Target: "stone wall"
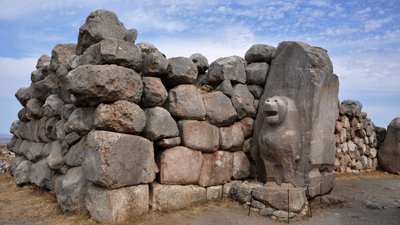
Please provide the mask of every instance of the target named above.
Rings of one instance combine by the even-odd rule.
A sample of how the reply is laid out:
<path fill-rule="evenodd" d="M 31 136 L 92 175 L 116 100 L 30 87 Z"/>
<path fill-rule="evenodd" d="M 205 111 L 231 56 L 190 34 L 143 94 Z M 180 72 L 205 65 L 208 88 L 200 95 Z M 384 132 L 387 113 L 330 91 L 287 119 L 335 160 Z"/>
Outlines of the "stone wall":
<path fill-rule="evenodd" d="M 335 171 L 341 173 L 355 173 L 375 170 L 379 167 L 377 156 L 378 150 L 385 137 L 386 131 L 385 129 L 374 125 L 372 121 L 367 117 L 367 113 L 362 112 L 362 104 L 355 100 L 344 100 L 339 106 L 339 113 L 335 128 L 336 148 Z"/>
<path fill-rule="evenodd" d="M 253 150 L 257 144 L 257 138 L 253 137 L 253 126 L 259 105 L 264 106 L 267 95 L 263 87 L 274 87 L 273 83 L 266 85 L 267 75 L 276 51 L 274 47 L 261 44 L 253 45 L 246 53 L 244 58 L 237 56 L 219 58 L 210 64 L 204 56 L 197 53 L 188 57 L 168 58 L 150 43 L 134 43 L 138 32 L 133 29 L 126 29 L 114 13 L 102 9 L 90 14 L 85 24 L 79 29 L 78 44 L 58 44 L 52 51 L 51 56 L 41 55 L 31 76 L 31 86 L 17 90 L 16 97 L 23 107 L 18 114 L 19 120 L 13 123 L 10 129 L 13 137 L 8 146 L 17 156 L 10 171 L 18 185 L 33 184 L 54 192 L 63 212 L 67 214 L 76 214 L 88 211 L 93 218 L 100 222 L 117 222 L 148 213 L 150 209 L 161 211 L 177 210 L 190 206 L 220 199 L 224 196 L 229 196 L 232 183 L 249 178 L 260 178 L 256 165 L 257 157 Z M 367 157 L 365 168 L 376 168 L 373 158 L 376 139 L 374 129 L 362 113 L 358 112 L 351 116 L 341 108 L 335 131 L 337 146 L 336 170 L 342 172 L 354 168 Z M 327 147 L 328 154 L 318 154 L 323 143 L 315 142 L 316 146 L 307 147 L 310 151 L 303 154 L 317 162 L 308 168 L 303 157 L 300 161 L 305 165 L 296 176 L 300 177 L 306 173 L 318 183 L 327 174 L 331 184 L 326 186 L 326 192 L 333 188 L 333 177 L 330 168 L 334 153 Z M 302 43 L 286 42 L 281 46 L 294 46 L 301 52 L 307 52 L 312 68 L 307 68 L 310 72 L 332 73 L 330 62 L 325 51 Z M 318 114 L 318 108 L 331 109 L 318 101 L 309 103 L 316 108 L 312 113 L 318 120 L 307 117 L 307 121 L 315 121 L 317 127 L 333 118 L 336 110 L 335 104 L 330 113 Z M 333 79 L 318 79 L 333 87 L 331 100 L 337 101 L 337 80 Z M 307 113 L 307 107 L 296 102 L 302 120 Z M 360 146 L 354 155 L 350 155 L 349 150 L 354 145 Z M 300 209 L 304 209 L 305 195 L 302 190 Z M 276 89 L 274 94 L 285 95 L 284 90 Z M 291 99 L 296 99 L 296 90 L 292 89 Z M 320 63 L 320 55 L 329 64 Z M 307 127 L 313 134 L 318 132 L 311 127 Z M 334 135 L 326 132 L 327 139 Z M 308 139 L 302 138 L 305 147 Z M 332 155 L 328 160 L 321 156 Z M 296 187 L 305 183 L 295 182 Z M 310 93 L 303 87 L 303 93 Z M 293 62 L 299 59 L 290 57 Z M 349 157 L 351 161 L 342 162 Z"/>

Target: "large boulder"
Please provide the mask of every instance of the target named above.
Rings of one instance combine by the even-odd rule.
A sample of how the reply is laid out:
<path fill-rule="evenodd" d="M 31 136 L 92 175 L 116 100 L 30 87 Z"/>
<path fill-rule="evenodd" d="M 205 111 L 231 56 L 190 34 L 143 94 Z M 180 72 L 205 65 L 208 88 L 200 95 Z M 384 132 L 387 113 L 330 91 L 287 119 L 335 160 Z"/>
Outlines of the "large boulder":
<path fill-rule="evenodd" d="M 179 136 L 179 131 L 176 123 L 169 112 L 165 109 L 161 107 L 154 107 L 145 109 L 145 113 L 147 118 L 145 127 L 143 132 L 145 137 L 150 140 L 153 141 L 165 138 L 170 138 Z"/>
<path fill-rule="evenodd" d="M 230 100 L 226 95 L 219 91 L 215 91 L 207 94 L 203 94 L 203 99 L 206 110 L 206 117 L 208 121 L 212 124 L 219 126 L 226 126 L 232 124 L 235 120 L 237 116 L 237 113 Z"/>
<path fill-rule="evenodd" d="M 201 171 L 200 178 L 198 184 L 203 187 L 207 187 L 212 186 L 223 184 L 224 182 L 228 182 L 231 180 L 232 174 L 233 154 L 229 152 L 222 151 L 218 151 L 211 154 L 203 154 L 203 163 Z"/>
<path fill-rule="evenodd" d="M 68 89 L 73 95 L 75 99 L 75 103 L 78 105 L 89 105 L 93 106 L 103 102 L 105 103 L 120 100 L 127 100 L 138 104 L 140 101 L 143 89 L 143 83 L 140 74 L 136 73 L 134 70 L 115 65 L 83 65 L 69 72 L 67 76 L 68 85 Z"/>
<path fill-rule="evenodd" d="M 73 56 L 75 52 L 75 44 L 58 44 L 53 48 L 52 53 L 51 59 L 50 66 L 53 71 L 55 71 L 59 68 L 65 66 L 67 63 L 69 58 Z"/>
<path fill-rule="evenodd" d="M 62 176 L 59 188 L 59 192 L 57 196 L 57 201 L 60 205 L 62 210 L 65 214 L 78 214 L 86 211 L 85 204 L 85 199 L 87 188 L 88 183 L 84 175 L 83 171 L 81 167 L 76 167 L 69 169 L 65 176 Z"/>
<path fill-rule="evenodd" d="M 154 210 L 165 212 L 183 209 L 192 206 L 206 203 L 207 199 L 207 193 L 205 188 L 200 187 L 196 185 L 162 185 L 154 183 L 152 188 L 153 192 L 151 203 Z"/>
<path fill-rule="evenodd" d="M 321 175 L 330 178 L 334 168 L 335 156 L 335 137 L 334 132 L 338 111 L 338 77 L 333 74 L 332 64 L 327 54 L 326 50 L 298 42 L 281 42 L 277 50 L 278 54 L 273 58 L 260 104 L 257 117 L 254 123 L 253 136 L 256 140 L 255 145 L 252 149 L 252 154 L 255 158 L 258 170 L 258 178 L 264 182 L 268 180 L 280 183 L 291 183 L 296 187 L 304 187 L 309 184 L 309 169 L 316 169 L 321 171 Z M 325 184 L 328 192 L 332 187 L 333 182 Z"/>
<path fill-rule="evenodd" d="M 85 202 L 85 205 L 91 216 L 97 221 L 101 223 L 116 223 L 125 221 L 148 213 L 149 205 L 149 189 L 148 185 L 140 185 L 121 188 L 113 190 L 110 190 L 93 185 L 89 185 L 87 191 Z"/>
<path fill-rule="evenodd" d="M 219 128 L 220 140 L 220 149 L 231 151 L 235 151 L 242 150 L 244 142 L 244 135 L 241 124 L 240 123 L 236 123 L 228 127 L 221 127 Z"/>
<path fill-rule="evenodd" d="M 28 184 L 30 181 L 30 174 L 32 163 L 31 161 L 27 160 L 22 160 L 16 167 L 13 174 L 14 178 L 15 181 L 17 185 L 21 185 Z"/>
<path fill-rule="evenodd" d="M 62 110 L 64 103 L 62 99 L 57 95 L 50 95 L 46 100 L 43 106 L 43 110 L 44 116 L 51 117 L 56 116 L 60 117 L 62 112 Z"/>
<path fill-rule="evenodd" d="M 166 83 L 171 87 L 175 86 L 179 84 L 190 84 L 194 83 L 197 78 L 198 74 L 198 70 L 196 65 L 193 63 L 191 59 L 183 57 L 172 57 L 174 58 L 169 58 L 169 63 L 168 70 L 169 72 L 167 78 L 165 79 L 165 83 Z"/>
<path fill-rule="evenodd" d="M 94 113 L 95 109 L 91 107 L 81 107 L 83 108 L 78 108 L 74 110 L 68 119 L 68 121 L 66 124 L 66 130 L 68 133 L 72 132 L 76 132 L 80 134 L 85 134 L 89 132 L 93 127 L 94 119 Z"/>
<path fill-rule="evenodd" d="M 225 80 L 229 80 L 234 83 L 246 83 L 246 78 L 245 67 L 246 63 L 244 59 L 240 57 L 236 56 L 227 57 L 219 58 L 211 64 L 208 70 L 207 79 L 208 83 L 219 83 Z"/>
<path fill-rule="evenodd" d="M 204 74 L 207 70 L 209 66 L 209 65 L 208 61 L 206 57 L 199 53 L 194 53 L 196 54 L 193 54 L 189 57 L 193 62 L 196 66 L 199 74 Z"/>
<path fill-rule="evenodd" d="M 362 108 L 362 104 L 359 101 L 355 100 L 343 100 L 339 106 L 339 110 L 340 114 L 345 115 L 351 120 L 354 116 L 358 116 L 361 115 Z"/>
<path fill-rule="evenodd" d="M 240 151 L 233 153 L 233 163 L 232 167 L 233 173 L 233 179 L 244 179 L 250 176 L 251 168 L 251 164 L 248 158 L 244 152 Z"/>
<path fill-rule="evenodd" d="M 264 86 L 268 71 L 269 67 L 269 66 L 267 63 L 263 62 L 259 63 L 253 63 L 246 66 L 245 70 L 248 84 L 253 84 L 260 85 Z"/>
<path fill-rule="evenodd" d="M 30 182 L 40 187 L 47 188 L 48 188 L 52 179 L 54 173 L 48 166 L 46 158 L 43 159 L 36 163 L 32 164 L 29 177 L 30 177 Z"/>
<path fill-rule="evenodd" d="M 400 174 L 400 121 L 400 117 L 396 117 L 398 118 L 393 119 L 389 125 L 387 129 L 386 135 L 384 140 L 379 149 L 378 153 L 378 157 L 379 163 L 383 169 L 389 172 L 394 173 Z"/>
<path fill-rule="evenodd" d="M 89 47 L 82 55 L 79 60 L 79 65 L 92 64 L 96 65 L 107 64 L 114 64 L 125 67 L 133 69 L 139 72 L 141 68 L 142 64 L 142 56 L 140 48 L 136 45 L 122 40 L 114 39 L 105 39 L 100 42 L 96 44 Z"/>
<path fill-rule="evenodd" d="M 76 55 L 80 55 L 90 46 L 97 43 L 106 38 L 111 38 L 133 42 L 137 39 L 134 36 L 133 31 L 129 31 L 124 27 L 123 23 L 119 21 L 117 16 L 112 12 L 105 10 L 97 10 L 90 13 L 86 20 L 85 24 L 80 27 L 79 31 L 78 42 L 76 48 Z"/>
<path fill-rule="evenodd" d="M 146 115 L 144 111 L 140 107 L 134 103 L 129 102 L 124 100 L 120 100 L 115 102 L 111 104 L 105 104 L 101 103 L 96 109 L 94 113 L 94 127 L 101 130 L 106 130 L 113 131 L 121 133 L 140 133 L 143 129 L 146 124 Z"/>
<path fill-rule="evenodd" d="M 86 178 L 94 183 L 107 188 L 113 189 L 126 186 L 136 185 L 142 183 L 149 183 L 153 181 L 155 177 L 154 168 L 154 155 L 153 144 L 148 140 L 139 136 L 118 133 L 105 131 L 92 131 L 87 135 L 86 146 L 86 156 L 83 162 L 83 168 Z"/>
<path fill-rule="evenodd" d="M 199 180 L 201 168 L 203 163 L 203 157 L 201 152 L 192 150 L 182 146 L 178 146 L 173 148 L 168 149 L 162 152 L 160 158 L 160 184 L 179 184 L 183 185 L 188 184 L 196 184 Z"/>
<path fill-rule="evenodd" d="M 238 118 L 250 117 L 254 117 L 256 114 L 256 110 L 253 104 L 254 102 L 254 98 L 250 91 L 249 90 L 246 85 L 240 84 L 238 84 L 233 87 L 234 94 L 231 99 L 233 105 L 237 112 L 238 116 Z"/>
<path fill-rule="evenodd" d="M 274 53 L 276 49 L 274 49 L 276 48 L 271 46 L 263 44 L 256 44 L 252 46 L 251 46 L 245 54 L 245 58 L 247 62 L 247 63 L 260 62 L 265 62 L 269 64 L 270 64 Z"/>
<path fill-rule="evenodd" d="M 144 56 L 142 69 L 143 75 L 148 76 L 164 76 L 168 74 L 168 70 L 169 60 L 160 52 L 156 49 L 154 50 L 150 50 L 147 48 L 143 49 L 144 48 L 144 44 L 138 46 L 142 49 L 142 54 L 145 53 L 147 54 Z"/>
<path fill-rule="evenodd" d="M 187 85 L 183 84 L 173 88 L 169 91 L 168 102 L 168 108 L 171 114 L 175 117 L 185 119 L 192 119 L 203 120 L 205 119 L 206 111 L 203 100 L 201 95 L 195 86 L 191 85 Z"/>
<path fill-rule="evenodd" d="M 32 84 L 31 86 L 32 90 L 31 94 L 31 98 L 35 98 L 39 100 L 41 102 L 45 102 L 48 96 L 53 95 L 51 94 L 56 94 L 60 91 L 61 87 L 65 86 L 65 84 L 64 83 L 60 83 L 60 80 L 55 73 L 51 73 L 42 80 Z"/>
<path fill-rule="evenodd" d="M 152 77 L 143 77 L 143 81 L 144 87 L 141 102 L 142 107 L 147 107 L 162 106 L 167 98 L 168 98 L 168 93 L 162 82 L 160 78 Z"/>
<path fill-rule="evenodd" d="M 213 152 L 218 150 L 219 144 L 219 132 L 216 126 L 212 125 L 205 121 L 187 120 L 182 120 L 178 122 L 179 128 L 183 145 L 187 147 L 195 150 L 199 150 L 205 152 Z"/>
<path fill-rule="evenodd" d="M 70 166 L 73 167 L 80 166 L 83 164 L 82 163 L 86 157 L 86 136 L 85 136 L 78 142 L 70 147 L 70 148 L 67 154 L 65 154 L 64 159 L 65 163 Z"/>

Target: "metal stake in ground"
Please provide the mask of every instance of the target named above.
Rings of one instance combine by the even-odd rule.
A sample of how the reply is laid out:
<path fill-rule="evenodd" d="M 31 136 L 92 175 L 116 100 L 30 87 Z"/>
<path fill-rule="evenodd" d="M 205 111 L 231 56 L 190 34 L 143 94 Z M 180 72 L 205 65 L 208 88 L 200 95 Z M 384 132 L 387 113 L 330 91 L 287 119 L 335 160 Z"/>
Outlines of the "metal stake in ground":
<path fill-rule="evenodd" d="M 288 216 L 287 214 L 288 218 L 288 221 L 287 221 L 289 225 L 290 221 L 290 216 L 289 218 L 290 210 L 290 193 L 289 195 L 290 192 L 288 188 L 287 190 L 287 194 L 288 198 L 287 196 L 288 204 Z"/>
<path fill-rule="evenodd" d="M 306 194 L 309 208 L 309 212 L 312 219 L 312 215 L 311 202 L 309 201 L 310 197 L 310 193 L 309 186 L 306 186 Z"/>
<path fill-rule="evenodd" d="M 249 194 L 249 198 L 248 203 L 249 207 L 248 212 L 248 217 L 250 214 L 251 210 L 251 206 L 252 192 L 253 191 L 252 188 Z"/>

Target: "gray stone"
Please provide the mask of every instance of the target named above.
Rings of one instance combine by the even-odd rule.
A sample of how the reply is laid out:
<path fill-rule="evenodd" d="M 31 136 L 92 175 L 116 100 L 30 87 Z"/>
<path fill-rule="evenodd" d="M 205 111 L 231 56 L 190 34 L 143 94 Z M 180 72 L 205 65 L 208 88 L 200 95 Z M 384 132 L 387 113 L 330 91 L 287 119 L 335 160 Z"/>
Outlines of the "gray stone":
<path fill-rule="evenodd" d="M 119 21 L 117 16 L 112 12 L 105 10 L 97 10 L 90 13 L 90 15 L 86 18 L 86 22 L 80 27 L 79 31 L 78 42 L 76 48 L 76 55 L 80 55 L 90 46 L 97 43 L 106 38 L 111 38 L 133 42 L 132 37 L 133 39 L 132 32 L 127 31 L 122 23 Z"/>
<path fill-rule="evenodd" d="M 150 52 L 145 55 L 144 57 L 142 71 L 144 76 L 156 76 L 160 77 L 165 76 L 168 74 L 168 70 L 169 60 L 166 58 L 164 54 L 163 54 L 157 50 L 153 51 L 155 52 Z M 142 47 L 142 55 L 145 50 L 144 51 Z"/>
<path fill-rule="evenodd" d="M 58 96 L 59 95 L 50 95 L 46 100 L 43 106 L 43 110 L 44 116 L 52 117 L 55 116 L 59 116 L 61 115 L 64 103 Z"/>
<path fill-rule="evenodd" d="M 30 181 L 30 172 L 32 164 L 33 163 L 28 160 L 22 160 L 15 169 L 14 174 L 13 172 L 14 179 L 17 185 L 21 185 L 28 184 Z"/>
<path fill-rule="evenodd" d="M 175 137 L 179 136 L 179 131 L 177 125 L 175 121 L 167 110 L 161 107 L 154 107 L 145 109 L 146 118 L 146 123 L 145 127 L 143 131 L 145 137 L 152 141 L 159 140 L 164 138 L 168 138 Z"/>
<path fill-rule="evenodd" d="M 81 167 L 76 167 L 68 170 L 65 176 L 62 176 L 59 186 L 59 193 L 57 196 L 57 202 L 60 204 L 62 212 L 68 215 L 75 214 L 79 214 L 86 211 L 85 202 L 85 197 L 86 195 L 88 182 L 85 178 L 83 171 Z"/>
<path fill-rule="evenodd" d="M 28 122 L 30 120 L 28 116 L 28 112 L 26 108 L 25 107 L 21 109 L 18 113 L 18 119 L 22 122 Z"/>
<path fill-rule="evenodd" d="M 228 182 L 231 180 L 232 174 L 233 154 L 229 152 L 219 151 L 211 154 L 203 154 L 203 164 L 201 170 L 200 178 L 198 184 L 203 187 L 207 187 L 212 186 L 223 184 L 224 182 Z"/>
<path fill-rule="evenodd" d="M 253 104 L 254 98 L 252 94 L 250 92 L 246 85 L 240 84 L 238 84 L 234 86 L 234 95 L 231 99 L 232 103 L 238 114 L 238 118 L 240 119 L 246 117 L 253 117 L 256 115 L 256 111 Z"/>
<path fill-rule="evenodd" d="M 193 84 L 197 78 L 198 74 L 197 66 L 193 63 L 191 59 L 183 57 L 172 57 L 174 58 L 169 58 L 169 63 L 168 70 L 169 72 L 166 80 L 165 81 L 168 86 L 172 87 L 181 84 Z"/>
<path fill-rule="evenodd" d="M 162 152 L 160 158 L 160 184 L 179 184 L 183 185 L 192 184 L 196 184 L 199 180 L 201 169 L 203 162 L 203 157 L 201 152 L 192 150 L 182 146 L 172 148 L 168 149 Z"/>
<path fill-rule="evenodd" d="M 243 58 L 236 56 L 227 57 L 219 58 L 210 64 L 208 71 L 207 78 L 208 83 L 220 83 L 225 80 L 229 80 L 235 83 L 246 83 L 246 79 L 245 66 L 246 62 Z"/>
<path fill-rule="evenodd" d="M 266 208 L 266 206 L 262 203 L 258 201 L 253 199 L 250 204 L 251 206 L 252 207 L 260 210 L 260 211 Z M 258 214 L 262 215 L 261 212 Z"/>
<path fill-rule="evenodd" d="M 83 168 L 86 178 L 94 183 L 107 188 L 113 189 L 125 186 L 136 185 L 142 183 L 149 183 L 153 181 L 155 177 L 154 170 L 154 155 L 153 144 L 147 139 L 137 136 L 104 131 L 92 131 L 87 135 L 86 146 L 86 156 L 83 162 Z"/>
<path fill-rule="evenodd" d="M 64 142 L 69 146 L 74 144 L 78 142 L 81 138 L 81 136 L 76 132 L 72 132 L 68 134 L 65 137 L 63 142 Z"/>
<path fill-rule="evenodd" d="M 225 80 L 223 81 L 219 84 L 215 90 L 220 91 L 222 92 L 230 98 L 234 96 L 234 93 L 232 85 L 230 80 Z"/>
<path fill-rule="evenodd" d="M 32 161 L 37 161 L 42 158 L 46 156 L 45 155 L 43 151 L 44 149 L 44 145 L 45 144 L 41 143 L 32 142 L 26 155 L 27 159 L 31 160 Z"/>
<path fill-rule="evenodd" d="M 258 187 L 262 187 L 263 185 L 262 183 L 254 182 L 242 182 L 236 181 L 234 184 L 232 181 L 232 185 L 229 191 L 229 196 L 236 201 L 237 201 L 242 204 L 245 203 L 250 203 L 252 200 L 252 196 L 251 194 L 253 189 Z"/>
<path fill-rule="evenodd" d="M 53 95 L 51 94 L 56 94 L 62 89 L 60 86 L 60 81 L 56 74 L 52 73 L 48 75 L 47 74 L 46 78 L 31 85 L 32 88 L 31 97 L 37 99 L 41 102 L 45 102 L 48 96 Z M 62 84 L 62 87 L 66 85 Z"/>
<path fill-rule="evenodd" d="M 222 199 L 223 195 L 223 186 L 221 185 L 217 185 L 219 186 L 211 186 L 207 188 L 207 201 L 218 201 Z"/>
<path fill-rule="evenodd" d="M 19 88 L 15 94 L 15 96 L 22 106 L 26 106 L 26 104 L 31 98 L 33 94 L 33 91 L 31 87 L 21 87 L 23 88 Z"/>
<path fill-rule="evenodd" d="M 46 158 L 43 159 L 36 163 L 32 164 L 30 174 L 29 176 L 30 182 L 40 187 L 44 187 L 43 188 L 47 187 L 52 179 L 53 175 L 53 171 L 48 167 Z"/>
<path fill-rule="evenodd" d="M 76 45 L 74 44 L 57 44 L 52 50 L 52 54 L 51 59 L 50 66 L 53 71 L 55 71 L 59 68 L 65 66 L 67 63 L 69 58 L 73 56 L 75 52 L 75 49 Z"/>
<path fill-rule="evenodd" d="M 41 55 L 38 60 L 36 66 L 37 69 L 43 68 L 46 64 L 49 64 L 51 59 L 50 56 L 46 55 Z"/>
<path fill-rule="evenodd" d="M 340 114 L 345 115 L 349 118 L 352 119 L 354 116 L 359 115 L 361 114 L 362 106 L 362 105 L 359 101 L 355 100 L 343 100 L 339 106 L 339 110 Z"/>
<path fill-rule="evenodd" d="M 234 125 L 227 127 L 220 127 L 219 130 L 219 134 L 220 136 L 219 141 L 220 145 L 220 149 L 231 151 L 235 151 L 242 150 L 244 141 L 244 136 L 242 128 L 240 124 L 236 123 Z"/>
<path fill-rule="evenodd" d="M 11 176 L 15 176 L 15 171 L 17 167 L 18 167 L 21 162 L 26 160 L 26 158 L 22 156 L 17 156 L 17 154 L 15 159 L 11 164 L 9 168 L 9 172 Z M 20 143 L 23 141 L 19 141 L 16 143 Z M 29 181 L 29 177 L 28 175 L 28 179 Z M 17 148 L 17 145 L 16 146 Z"/>
<path fill-rule="evenodd" d="M 67 76 L 68 89 L 73 95 L 75 99 L 75 104 L 80 105 L 88 105 L 93 106 L 105 101 L 105 103 L 120 100 L 127 100 L 138 104 L 140 101 L 143 89 L 143 83 L 140 75 L 133 70 L 123 67 L 115 65 L 83 65 L 69 72 Z"/>
<path fill-rule="evenodd" d="M 376 136 L 379 142 L 383 142 L 385 138 L 386 134 L 386 129 L 382 127 L 376 126 L 375 125 L 375 130 Z"/>
<path fill-rule="evenodd" d="M 219 126 L 224 126 L 231 125 L 236 119 L 237 115 L 236 111 L 231 102 L 229 98 L 220 91 L 214 91 L 214 92 L 203 94 L 203 101 L 205 106 L 206 112 L 206 119 L 212 124 Z"/>
<path fill-rule="evenodd" d="M 80 65 L 93 64 L 97 65 L 106 64 L 114 64 L 125 67 L 133 69 L 139 72 L 141 68 L 142 64 L 142 56 L 140 48 L 136 45 L 122 40 L 114 39 L 104 39 L 98 43 L 89 47 L 82 55 L 80 59 Z"/>
<path fill-rule="evenodd" d="M 77 107 L 73 104 L 65 104 L 62 108 L 61 114 L 61 118 L 65 121 L 69 121 L 68 120 L 69 117 L 76 108 Z"/>
<path fill-rule="evenodd" d="M 78 108 L 73 111 L 69 118 L 67 123 L 65 124 L 66 128 L 66 132 L 70 133 L 71 132 L 77 132 L 77 133 L 82 135 L 87 133 L 93 128 L 94 118 L 94 113 L 95 109 L 91 107 L 84 107 L 82 108 Z"/>
<path fill-rule="evenodd" d="M 252 136 L 253 132 L 253 128 L 254 120 L 251 118 L 248 117 L 243 119 L 238 122 L 237 123 L 241 126 L 244 136 L 244 138 L 248 138 Z"/>
<path fill-rule="evenodd" d="M 255 44 L 250 47 L 245 54 L 245 58 L 248 63 L 259 62 L 266 62 L 269 64 L 270 64 L 274 53 L 276 49 L 277 48 L 268 45 L 262 44 Z"/>
<path fill-rule="evenodd" d="M 41 103 L 38 99 L 34 98 L 33 98 L 26 102 L 26 108 L 28 113 L 28 117 L 32 119 L 33 118 L 37 118 L 35 119 L 42 117 L 43 113 L 43 108 L 42 110 L 43 103 Z"/>
<path fill-rule="evenodd" d="M 121 133 L 140 133 L 146 125 L 146 115 L 144 111 L 140 107 L 134 103 L 129 102 L 124 100 L 120 100 L 115 102 L 111 104 L 105 104 L 101 103 L 96 109 L 94 113 L 94 126 L 96 129 L 103 130 L 113 131 Z"/>
<path fill-rule="evenodd" d="M 171 114 L 175 117 L 183 119 L 192 119 L 203 120 L 205 119 L 206 111 L 201 95 L 195 86 L 191 85 L 187 85 L 183 84 L 173 88 L 169 91 L 168 102 L 168 109 Z"/>
<path fill-rule="evenodd" d="M 155 183 L 153 185 L 153 194 L 151 200 L 152 204 L 152 208 L 158 211 L 166 212 L 171 211 L 180 210 L 191 206 L 205 204 L 207 199 L 207 193 L 205 188 L 200 187 L 196 185 L 183 185 L 185 186 L 177 185 L 162 185 Z"/>
<path fill-rule="evenodd" d="M 296 214 L 292 212 L 289 212 L 289 215 L 286 209 L 286 211 L 284 210 L 277 210 L 272 213 L 272 216 L 274 216 L 278 218 L 283 220 L 287 220 L 288 218 L 292 218 L 296 216 Z"/>
<path fill-rule="evenodd" d="M 152 77 L 143 77 L 143 83 L 144 87 L 141 102 L 142 107 L 147 107 L 162 106 L 167 98 L 168 98 L 168 93 L 163 84 L 162 83 L 160 78 Z"/>
<path fill-rule="evenodd" d="M 72 167 L 79 166 L 81 166 L 83 162 L 86 157 L 86 149 L 87 151 L 86 144 L 86 136 L 85 136 L 77 143 L 70 148 L 68 152 L 64 157 L 64 160 L 66 164 Z"/>
<path fill-rule="evenodd" d="M 246 74 L 246 76 L 247 84 L 251 84 L 260 85 L 264 86 L 268 72 L 269 66 L 268 64 L 264 62 L 259 62 L 261 63 L 252 63 L 246 66 L 245 70 Z"/>
<path fill-rule="evenodd" d="M 207 70 L 209 66 L 209 65 L 208 61 L 206 57 L 199 53 L 194 53 L 196 54 L 193 54 L 189 57 L 193 62 L 196 66 L 199 74 L 204 74 Z"/>
<path fill-rule="evenodd" d="M 89 185 L 87 190 L 87 194 L 85 202 L 86 207 L 92 217 L 97 221 L 101 223 L 116 223 L 125 221 L 148 213 L 149 207 L 149 189 L 148 185 L 141 185 L 121 188 L 113 190 L 110 190 L 93 185 Z"/>
<path fill-rule="evenodd" d="M 47 158 L 47 163 L 50 169 L 60 169 L 63 165 L 64 167 L 64 159 L 63 157 L 61 144 L 57 141 L 56 141 L 51 144 L 51 149 L 49 154 Z"/>
<path fill-rule="evenodd" d="M 335 137 L 334 132 L 338 109 L 338 78 L 333 73 L 332 65 L 326 50 L 298 42 L 281 42 L 277 50 L 278 54 L 273 58 L 260 104 L 254 126 L 253 135 L 256 140 L 252 156 L 261 156 L 255 159 L 258 171 L 257 175 L 258 179 L 264 182 L 268 180 L 280 183 L 291 183 L 296 187 L 303 187 L 307 185 L 308 168 L 315 168 L 329 172 L 333 171 L 335 159 Z M 326 190 L 330 190 L 333 186 L 333 181 L 325 185 L 327 186 Z"/>
<path fill-rule="evenodd" d="M 31 80 L 34 84 L 35 83 L 44 79 L 48 74 L 43 72 L 43 69 L 42 68 L 32 71 L 31 76 Z"/>
<path fill-rule="evenodd" d="M 268 217 L 272 215 L 275 210 L 274 209 L 269 207 L 265 207 L 265 208 L 260 210 L 259 214 L 262 216 Z"/>
<path fill-rule="evenodd" d="M 262 95 L 263 91 L 264 90 L 262 86 L 258 85 L 249 85 L 247 86 L 250 92 L 253 96 L 256 99 L 260 99 Z"/>
<path fill-rule="evenodd" d="M 249 159 L 247 157 L 244 152 L 240 151 L 233 153 L 233 162 L 232 166 L 233 174 L 233 179 L 244 179 L 250 176 L 250 172 L 251 166 Z"/>
<path fill-rule="evenodd" d="M 205 152 L 213 152 L 218 150 L 219 146 L 219 132 L 216 126 L 212 125 L 205 121 L 187 120 L 180 120 L 178 124 L 182 141 L 182 145 L 183 145 L 191 149 L 198 150 Z"/>
<path fill-rule="evenodd" d="M 394 118 L 388 126 L 386 135 L 383 143 L 382 143 L 378 152 L 378 157 L 379 163 L 385 171 L 392 173 L 400 173 L 400 162 L 399 164 L 400 158 L 400 117 L 396 117 L 398 118 Z"/>
<path fill-rule="evenodd" d="M 137 47 L 138 45 L 141 50 L 142 54 L 142 56 L 148 54 L 156 52 L 160 52 L 159 51 L 153 44 L 146 42 L 139 42 L 141 43 L 137 43 Z"/>
<path fill-rule="evenodd" d="M 64 140 L 66 134 L 65 133 L 65 124 L 63 120 L 59 120 L 55 125 L 54 129 L 51 136 L 49 137 L 56 140 L 60 140 L 60 141 Z"/>
<path fill-rule="evenodd" d="M 181 143 L 181 138 L 179 137 L 176 137 L 172 138 L 165 138 L 160 140 L 156 142 L 156 145 L 164 148 L 171 148 L 177 146 L 179 146 Z"/>

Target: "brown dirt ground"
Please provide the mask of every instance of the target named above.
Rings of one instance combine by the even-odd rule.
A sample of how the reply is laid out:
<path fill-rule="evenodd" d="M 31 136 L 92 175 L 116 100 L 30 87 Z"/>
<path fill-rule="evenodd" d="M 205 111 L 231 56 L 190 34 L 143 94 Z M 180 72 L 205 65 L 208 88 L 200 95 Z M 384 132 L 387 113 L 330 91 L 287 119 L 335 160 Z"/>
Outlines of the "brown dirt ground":
<path fill-rule="evenodd" d="M 321 224 L 334 225 L 353 225 L 400 224 L 400 176 L 379 172 L 374 172 L 360 175 L 338 175 L 334 189 L 330 194 L 345 199 L 345 203 L 329 207 L 325 207 L 318 204 L 318 199 L 314 200 L 312 204 L 313 218 L 308 216 L 300 220 L 291 220 L 289 224 L 304 224 L 317 225 Z M 11 178 L 0 172 L 0 224 L 14 225 L 27 224 L 59 224 L 63 225 L 76 224 L 96 224 L 88 215 L 68 216 L 63 215 L 57 204 L 55 197 L 51 194 L 29 185 L 22 187 L 17 187 Z M 195 207 L 177 212 L 165 213 L 153 212 L 134 221 L 130 221 L 122 224 L 149 225 L 215 225 L 252 224 L 256 225 L 267 224 L 283 224 L 287 222 L 281 222 L 260 216 L 254 211 L 248 216 L 248 208 L 231 201 L 226 201 Z M 384 207 L 383 209 L 370 209 L 363 203 L 366 200 Z"/>

